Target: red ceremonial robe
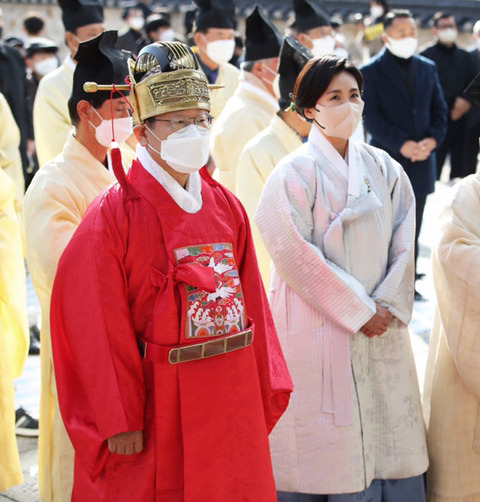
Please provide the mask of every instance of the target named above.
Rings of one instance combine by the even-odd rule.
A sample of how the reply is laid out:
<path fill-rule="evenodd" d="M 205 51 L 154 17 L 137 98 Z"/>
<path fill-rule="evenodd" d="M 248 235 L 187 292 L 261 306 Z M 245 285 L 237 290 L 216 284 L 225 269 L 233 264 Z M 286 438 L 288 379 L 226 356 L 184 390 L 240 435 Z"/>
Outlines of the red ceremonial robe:
<path fill-rule="evenodd" d="M 178 501 L 195 502 L 276 501 L 276 496 L 267 436 L 287 406 L 293 386 L 279 344 L 256 261 L 248 220 L 243 207 L 232 194 L 205 174 L 202 180 L 202 208 L 195 214 L 185 212 L 137 160 L 128 174 L 127 190 L 118 183 L 93 202 L 59 262 L 51 303 L 52 342 L 60 409 L 75 450 L 73 501 Z M 203 342 L 216 336 L 243 330 L 248 324 L 254 326 L 254 340 L 250 346 L 226 354 L 178 364 L 142 359 L 137 345 L 139 338 L 166 347 Z M 130 456 L 109 453 L 106 440 L 113 435 L 140 429 L 144 431 L 144 451 Z"/>

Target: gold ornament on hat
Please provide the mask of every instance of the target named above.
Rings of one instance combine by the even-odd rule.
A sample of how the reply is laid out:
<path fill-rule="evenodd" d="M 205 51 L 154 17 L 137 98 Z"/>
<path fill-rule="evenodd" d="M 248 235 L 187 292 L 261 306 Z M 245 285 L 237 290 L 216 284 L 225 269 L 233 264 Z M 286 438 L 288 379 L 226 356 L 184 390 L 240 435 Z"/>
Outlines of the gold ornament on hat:
<path fill-rule="evenodd" d="M 155 53 L 141 52 L 137 60 L 128 59 L 131 97 L 134 110 L 133 115 L 134 123 L 139 124 L 151 117 L 175 111 L 190 109 L 197 109 L 210 110 L 210 102 L 209 89 L 216 89 L 224 86 L 209 85 L 205 74 L 199 69 L 199 65 L 195 55 L 188 46 L 180 42 L 156 42 L 145 48 L 150 48 Z M 94 83 L 86 83 L 83 88 L 88 92 L 94 92 L 98 90 L 110 90 L 111 86 L 100 86 Z M 164 71 L 167 64 L 169 69 Z M 117 90 L 122 87 L 116 86 Z"/>

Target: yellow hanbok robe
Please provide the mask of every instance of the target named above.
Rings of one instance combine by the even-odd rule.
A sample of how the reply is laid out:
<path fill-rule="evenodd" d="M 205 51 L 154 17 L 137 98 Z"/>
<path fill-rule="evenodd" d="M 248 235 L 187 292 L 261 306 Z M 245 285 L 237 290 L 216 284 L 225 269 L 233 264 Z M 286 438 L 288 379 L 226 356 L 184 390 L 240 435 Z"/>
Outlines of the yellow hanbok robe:
<path fill-rule="evenodd" d="M 4 171 L 0 168 L 0 355 L 0 492 L 6 491 L 9 487 L 23 483 L 23 479 L 15 433 L 14 379 L 21 375 L 28 350 L 29 343 L 28 332 L 25 270 L 23 258 L 21 233 L 19 224 L 14 210 L 15 184 Z"/>
<path fill-rule="evenodd" d="M 42 78 L 39 84 L 34 103 L 33 113 L 34 133 L 38 160 L 41 167 L 62 152 L 65 143 L 69 132 L 73 128 L 68 110 L 68 103 L 72 90 L 75 64 L 71 57 L 67 56 L 62 65 Z"/>
<path fill-rule="evenodd" d="M 14 204 L 17 217 L 21 218 L 23 207 L 23 200 L 25 189 L 25 184 L 19 147 L 20 143 L 20 133 L 12 113 L 4 95 L 0 93 L 0 167 L 14 182 L 16 187 Z"/>
<path fill-rule="evenodd" d="M 279 108 L 277 102 L 258 78 L 249 72 L 241 71 L 240 75 L 239 84 L 235 93 L 227 102 L 224 109 L 212 127 L 211 132 L 211 151 L 216 167 L 214 178 L 230 190 L 235 191 L 237 163 L 243 148 L 250 139 L 267 127 L 273 116 Z"/>
<path fill-rule="evenodd" d="M 461 180 L 452 190 L 449 200 L 440 214 L 439 239 L 433 248 L 432 257 L 433 277 L 437 300 L 437 305 L 430 340 L 425 382 L 424 409 L 428 430 L 427 440 L 430 464 L 427 476 L 427 502 L 472 502 L 480 500 L 480 381 L 479 377 L 480 357 L 480 173 Z"/>
<path fill-rule="evenodd" d="M 68 138 L 62 153 L 38 171 L 27 191 L 25 199 L 25 215 L 27 242 L 27 259 L 33 283 L 42 308 L 42 329 L 41 370 L 42 381 L 40 406 L 39 469 L 39 487 L 42 502 L 70 501 L 73 481 L 73 471 L 74 451 L 64 427 L 59 409 L 53 365 L 49 322 L 50 300 L 53 283 L 59 258 L 79 224 L 87 208 L 94 198 L 115 181 L 114 175 L 87 150 L 71 133 Z"/>
<path fill-rule="evenodd" d="M 270 268 L 270 257 L 254 221 L 254 217 L 266 180 L 276 165 L 281 159 L 302 145 L 301 138 L 281 117 L 275 114 L 270 122 L 269 126 L 248 142 L 242 152 L 239 158 L 236 175 L 236 194 L 244 206 L 250 220 L 256 253 L 259 267 L 265 287 L 268 291 Z"/>
<path fill-rule="evenodd" d="M 224 108 L 226 103 L 233 95 L 238 85 L 240 70 L 230 63 L 226 63 L 219 66 L 217 79 L 215 83 L 217 85 L 222 85 L 223 87 L 219 89 L 212 89 L 210 92 L 211 108 L 210 113 L 214 118 L 214 120 L 220 116 L 220 114 Z"/>

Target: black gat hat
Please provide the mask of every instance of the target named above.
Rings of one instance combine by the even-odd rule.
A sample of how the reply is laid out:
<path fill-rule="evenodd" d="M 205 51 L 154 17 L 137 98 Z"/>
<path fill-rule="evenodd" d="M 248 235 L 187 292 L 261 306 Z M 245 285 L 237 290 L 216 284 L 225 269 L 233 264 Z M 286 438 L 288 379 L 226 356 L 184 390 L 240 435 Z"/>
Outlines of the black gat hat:
<path fill-rule="evenodd" d="M 84 99 L 88 101 L 92 95 L 84 90 L 84 84 L 87 82 L 94 82 L 99 85 L 125 85 L 125 81 L 128 74 L 128 65 L 127 61 L 130 56 L 129 52 L 117 49 L 115 46 L 118 36 L 117 31 L 106 31 L 94 38 L 88 41 L 80 43 L 75 58 L 78 63 L 75 69 L 73 80 L 73 86 L 71 99 L 77 101 Z M 96 93 L 104 96 L 105 100 L 110 98 L 111 91 L 100 91 Z M 113 96 L 119 97 L 120 93 Z M 122 93 L 127 94 L 128 90 Z"/>
<path fill-rule="evenodd" d="M 251 14 L 247 17 L 246 22 L 245 61 L 253 61 L 278 57 L 282 41 L 282 37 L 279 31 L 275 26 L 268 18 L 263 9 L 257 4 Z"/>
<path fill-rule="evenodd" d="M 295 22 L 294 26 L 298 33 L 303 33 L 311 29 L 323 26 L 330 26 L 330 18 L 329 16 L 322 6 L 321 2 L 317 0 L 294 0 L 293 3 L 295 15 Z"/>
<path fill-rule="evenodd" d="M 204 31 L 210 28 L 236 29 L 235 14 L 235 6 L 232 0 L 195 0 L 195 2 L 198 7 L 195 14 L 195 24 L 196 30 Z"/>
<path fill-rule="evenodd" d="M 280 96 L 279 103 L 280 109 L 285 109 L 291 104 L 293 91 L 297 77 L 305 65 L 313 56 L 309 50 L 291 36 L 286 36 L 282 44 L 280 51 L 278 71 L 279 77 L 279 84 Z"/>
<path fill-rule="evenodd" d="M 57 0 L 62 11 L 62 20 L 66 31 L 75 32 L 77 28 L 91 24 L 104 23 L 103 4 L 98 0 Z"/>

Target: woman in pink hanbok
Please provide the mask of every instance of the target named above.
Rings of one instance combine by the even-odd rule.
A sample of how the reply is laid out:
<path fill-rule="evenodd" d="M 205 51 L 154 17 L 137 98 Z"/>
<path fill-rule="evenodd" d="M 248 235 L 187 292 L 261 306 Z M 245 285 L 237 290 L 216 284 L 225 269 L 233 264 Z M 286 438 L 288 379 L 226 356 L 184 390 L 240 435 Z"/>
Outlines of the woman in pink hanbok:
<path fill-rule="evenodd" d="M 349 140 L 361 120 L 363 105 L 361 96 L 363 81 L 360 72 L 346 60 L 332 55 L 309 61 L 297 79 L 293 95 L 293 103 L 298 113 L 313 124 L 308 141 L 280 162 L 267 181 L 255 219 L 273 262 L 270 299 L 276 325 L 295 388 L 288 408 L 270 436 L 275 476 L 281 502 L 327 502 L 359 501 L 388 502 L 424 502 L 423 474 L 428 464 L 425 436 L 416 371 L 407 327 L 412 311 L 414 295 L 413 251 L 415 202 L 410 182 L 400 165 L 381 150 Z"/>

